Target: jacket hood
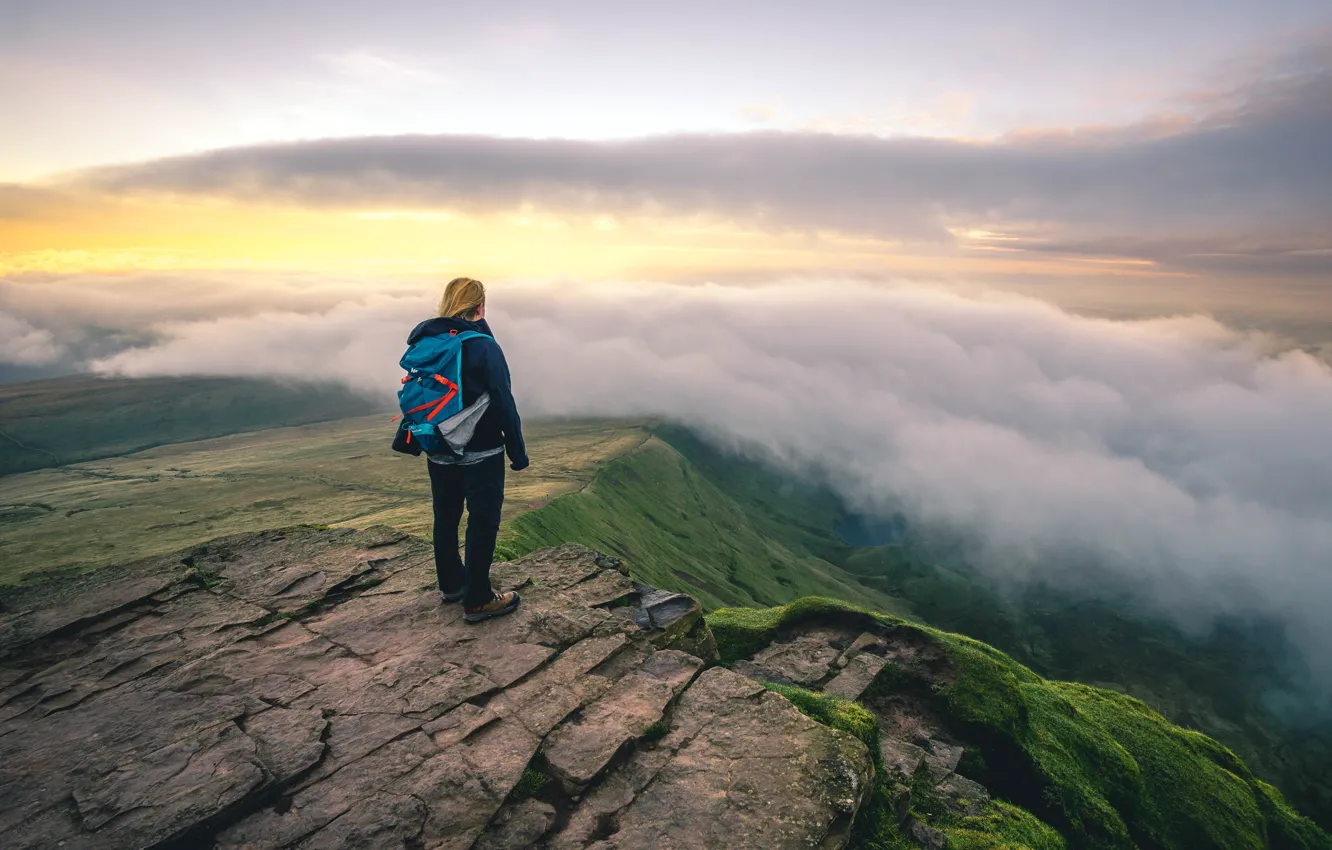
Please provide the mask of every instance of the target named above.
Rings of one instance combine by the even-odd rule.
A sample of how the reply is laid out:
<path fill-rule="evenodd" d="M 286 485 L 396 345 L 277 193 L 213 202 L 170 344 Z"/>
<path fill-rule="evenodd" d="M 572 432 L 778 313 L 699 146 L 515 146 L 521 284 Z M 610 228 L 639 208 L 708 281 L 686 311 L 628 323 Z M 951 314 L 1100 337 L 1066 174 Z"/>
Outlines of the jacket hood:
<path fill-rule="evenodd" d="M 414 328 L 407 339 L 409 345 L 414 343 L 423 337 L 446 334 L 452 331 L 471 331 L 484 334 L 493 338 L 493 334 L 485 320 L 471 321 L 460 318 L 449 318 L 438 317 L 424 320 Z"/>

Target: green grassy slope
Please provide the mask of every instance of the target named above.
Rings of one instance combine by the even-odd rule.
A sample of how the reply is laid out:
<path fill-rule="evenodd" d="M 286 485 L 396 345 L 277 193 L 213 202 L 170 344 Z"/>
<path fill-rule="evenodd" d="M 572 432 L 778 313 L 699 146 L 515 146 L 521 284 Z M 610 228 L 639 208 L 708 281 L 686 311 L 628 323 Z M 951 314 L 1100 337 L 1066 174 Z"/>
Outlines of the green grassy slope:
<path fill-rule="evenodd" d="M 710 482 L 744 509 L 758 529 L 795 551 L 807 552 L 827 561 L 840 556 L 847 550 L 834 531 L 846 512 L 842 501 L 827 488 L 803 480 L 791 473 L 777 470 L 753 460 L 719 450 L 691 431 L 675 426 L 666 425 L 655 428 L 656 435 L 686 458 Z"/>
<path fill-rule="evenodd" d="M 898 600 L 864 586 L 838 568 L 810 554 L 790 548 L 766 532 L 767 520 L 756 517 L 723 492 L 676 450 L 659 439 L 652 439 L 636 450 L 609 462 L 584 491 L 555 499 L 543 508 L 515 517 L 502 532 L 499 557 L 513 557 L 541 547 L 577 541 L 628 559 L 637 578 L 656 587 L 691 593 L 709 610 L 725 605 L 770 605 L 813 594 L 860 601 L 888 610 L 901 611 Z"/>
<path fill-rule="evenodd" d="M 1079 684 L 1046 680 L 988 644 L 831 600 L 803 599 L 786 606 L 767 609 L 720 609 L 707 616 L 725 662 L 745 658 L 799 620 L 822 617 L 859 617 L 891 628 L 912 630 L 944 649 L 952 659 L 951 681 L 930 680 L 923 671 L 893 662 L 890 688 L 918 692 L 980 756 L 971 758 L 968 771 L 998 797 L 1040 820 L 991 811 L 995 823 L 989 828 L 977 819 L 948 820 L 926 810 L 917 814 L 948 833 L 952 846 L 1059 846 L 1040 827 L 1048 823 L 1073 847 L 1190 850 L 1201 848 L 1332 848 L 1332 838 L 1293 810 L 1277 790 L 1254 777 L 1241 758 L 1207 736 L 1174 725 L 1140 701 L 1120 693 Z M 866 816 L 875 828 L 866 838 L 868 847 L 902 847 L 885 814 L 871 811 Z M 1035 837 L 1025 842 L 1000 833 L 1019 827 Z M 888 805 L 881 789 L 872 808 Z"/>
<path fill-rule="evenodd" d="M 150 447 L 275 427 L 330 420 L 367 414 L 384 408 L 340 386 L 288 384 L 265 380 L 217 377 L 161 377 L 128 379 L 77 376 L 0 385 L 0 475 L 126 454 Z"/>

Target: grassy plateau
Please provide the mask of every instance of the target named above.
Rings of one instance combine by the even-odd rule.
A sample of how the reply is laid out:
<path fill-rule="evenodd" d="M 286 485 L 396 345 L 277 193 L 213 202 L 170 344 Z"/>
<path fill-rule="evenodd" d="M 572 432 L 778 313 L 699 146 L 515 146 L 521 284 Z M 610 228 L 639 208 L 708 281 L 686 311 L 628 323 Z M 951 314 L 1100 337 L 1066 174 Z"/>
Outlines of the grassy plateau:
<path fill-rule="evenodd" d="M 339 386 L 290 384 L 272 381 L 224 377 L 164 377 L 129 379 L 73 376 L 20 383 L 0 384 L 0 475 L 122 455 L 148 447 L 275 427 L 339 419 L 368 413 L 383 408 Z"/>

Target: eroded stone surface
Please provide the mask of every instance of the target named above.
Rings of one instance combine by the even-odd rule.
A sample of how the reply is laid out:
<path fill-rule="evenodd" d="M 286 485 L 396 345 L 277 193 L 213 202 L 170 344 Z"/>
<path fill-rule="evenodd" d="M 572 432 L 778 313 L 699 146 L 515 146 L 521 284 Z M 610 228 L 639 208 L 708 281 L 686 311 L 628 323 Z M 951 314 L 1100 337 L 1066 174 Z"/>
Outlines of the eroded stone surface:
<path fill-rule="evenodd" d="M 224 538 L 179 554 L 108 571 L 84 595 L 61 594 L 27 607 L 7 598 L 0 638 L 0 845 L 6 848 L 196 847 L 223 850 L 331 850 L 335 848 L 457 848 L 697 846 L 838 846 L 869 783 L 870 761 L 861 744 L 801 716 L 785 699 L 719 667 L 696 677 L 716 647 L 694 599 L 634 585 L 621 562 L 581 546 L 564 546 L 494 567 L 498 587 L 521 589 L 524 605 L 513 615 L 469 627 L 457 605 L 443 605 L 435 588 L 429 545 L 386 528 L 361 531 L 301 528 Z M 547 787 L 578 798 L 519 799 L 514 789 L 533 766 L 555 778 Z M 655 745 L 644 736 L 663 719 L 672 731 Z M 826 673 L 839 651 L 813 662 Z"/>
<path fill-rule="evenodd" d="M 738 670 L 751 678 L 807 686 L 815 685 L 827 677 L 833 664 L 841 654 L 841 650 L 833 643 L 841 638 L 837 633 L 824 630 L 819 630 L 795 636 L 792 640 L 775 643 L 755 654 L 751 660 L 737 665 Z"/>
<path fill-rule="evenodd" d="M 824 688 L 824 692 L 845 698 L 855 700 L 860 698 L 886 663 L 884 659 L 868 653 L 860 653 L 845 661 L 843 668 Z"/>
<path fill-rule="evenodd" d="M 927 755 L 925 750 L 908 742 L 885 735 L 881 739 L 881 751 L 882 759 L 885 769 L 899 775 L 909 781 L 915 774 Z"/>
<path fill-rule="evenodd" d="M 540 801 L 528 799 L 504 807 L 491 826 L 473 845 L 473 850 L 523 850 L 534 846 L 537 842 L 550 828 L 556 820 L 556 811 L 553 806 Z"/>
<path fill-rule="evenodd" d="M 544 753 L 557 778 L 574 785 L 582 785 L 591 781 L 625 743 L 643 734 L 654 723 L 659 721 L 667 704 L 684 689 L 703 664 L 698 658 L 674 650 L 660 650 L 651 654 L 638 669 L 618 680 L 605 695 L 587 707 L 581 717 L 556 730 L 546 741 Z"/>
<path fill-rule="evenodd" d="M 872 771 L 864 745 L 847 734 L 824 727 L 797 711 L 787 700 L 722 667 L 705 671 L 681 696 L 671 715 L 672 730 L 655 750 L 639 752 L 611 774 L 592 800 L 596 824 L 591 830 L 588 818 L 573 818 L 563 832 L 551 839 L 551 847 L 589 846 L 599 848 L 719 847 L 752 848 L 842 846 L 855 814 L 872 786 Z M 587 846 L 581 843 L 600 834 L 603 839 Z"/>
<path fill-rule="evenodd" d="M 900 837 L 923 849 L 947 847 L 947 837 L 929 822 L 941 808 L 951 816 L 984 815 L 991 807 L 991 798 L 985 786 L 956 772 L 967 749 L 931 707 L 931 694 L 956 680 L 950 656 L 926 633 L 908 625 L 886 625 L 878 631 L 861 631 L 848 621 L 845 630 L 825 620 L 793 626 L 752 657 L 734 664 L 734 669 L 757 681 L 789 682 L 846 699 L 858 700 L 875 715 L 879 726 L 881 760 L 892 786 L 890 801 Z M 625 807 L 636 792 L 627 776 L 623 779 L 609 778 L 579 816 L 572 818 L 564 832 L 580 837 L 592 834 Z M 913 803 L 913 787 L 918 788 L 927 782 L 921 816 Z M 824 661 L 834 659 L 824 675 Z M 551 846 L 572 847 L 582 845 L 571 843 Z"/>

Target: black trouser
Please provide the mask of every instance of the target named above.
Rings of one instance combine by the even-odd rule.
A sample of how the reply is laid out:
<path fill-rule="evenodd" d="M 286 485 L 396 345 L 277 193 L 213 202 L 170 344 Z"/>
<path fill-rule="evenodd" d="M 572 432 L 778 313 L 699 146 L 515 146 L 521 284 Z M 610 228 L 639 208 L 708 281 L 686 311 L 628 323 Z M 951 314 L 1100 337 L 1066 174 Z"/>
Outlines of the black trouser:
<path fill-rule="evenodd" d="M 460 588 L 465 590 L 464 607 L 479 607 L 493 599 L 490 575 L 503 504 L 505 468 L 503 453 L 467 465 L 450 465 L 428 462 L 434 510 L 434 544 L 438 583 L 442 593 L 456 593 Z M 468 513 L 465 547 L 465 566 L 458 552 L 458 532 L 465 502 Z"/>

